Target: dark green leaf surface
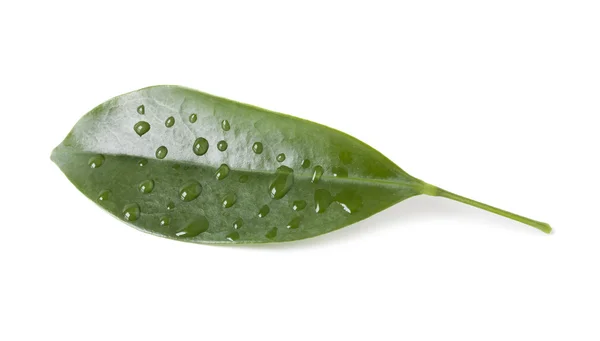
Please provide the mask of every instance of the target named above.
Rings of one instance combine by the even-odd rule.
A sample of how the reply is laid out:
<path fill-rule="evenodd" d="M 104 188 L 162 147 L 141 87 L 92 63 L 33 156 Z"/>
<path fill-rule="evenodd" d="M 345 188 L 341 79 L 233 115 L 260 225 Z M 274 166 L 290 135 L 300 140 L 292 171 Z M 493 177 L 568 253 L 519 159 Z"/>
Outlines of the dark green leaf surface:
<path fill-rule="evenodd" d="M 549 226 L 446 192 L 412 177 L 377 151 L 353 137 L 322 125 L 176 86 L 157 86 L 139 90 L 112 99 L 95 108 L 78 122 L 66 139 L 52 152 L 52 159 L 80 191 L 112 214 L 146 232 L 179 240 L 202 243 L 257 243 L 291 241 L 320 235 L 357 222 L 407 198 L 421 194 L 445 196 L 518 220 L 549 232 Z"/>

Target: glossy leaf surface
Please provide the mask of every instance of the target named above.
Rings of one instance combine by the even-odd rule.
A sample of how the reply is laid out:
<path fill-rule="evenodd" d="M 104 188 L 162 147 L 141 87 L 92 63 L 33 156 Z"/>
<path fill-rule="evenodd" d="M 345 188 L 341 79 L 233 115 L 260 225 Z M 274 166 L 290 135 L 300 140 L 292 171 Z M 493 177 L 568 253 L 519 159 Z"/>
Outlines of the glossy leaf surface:
<path fill-rule="evenodd" d="M 549 226 L 460 197 L 427 184 L 409 175 L 380 153 L 353 137 L 322 125 L 177 86 L 156 86 L 118 96 L 96 107 L 79 121 L 64 141 L 52 152 L 52 159 L 83 194 L 114 215 L 143 231 L 169 238 L 197 243 L 260 243 L 298 240 L 323 234 L 357 222 L 407 198 L 421 194 L 444 196 L 519 220 L 548 232 Z"/>

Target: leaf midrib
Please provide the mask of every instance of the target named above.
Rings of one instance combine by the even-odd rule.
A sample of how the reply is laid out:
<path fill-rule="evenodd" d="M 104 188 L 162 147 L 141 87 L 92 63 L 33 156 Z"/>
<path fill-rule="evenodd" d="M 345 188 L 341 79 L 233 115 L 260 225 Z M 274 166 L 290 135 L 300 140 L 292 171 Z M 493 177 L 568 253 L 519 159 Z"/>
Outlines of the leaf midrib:
<path fill-rule="evenodd" d="M 408 187 L 422 194 L 423 185 L 420 181 L 416 179 L 413 181 L 391 180 L 375 179 L 351 177 L 347 177 L 341 178 L 323 174 L 320 179 L 323 180 L 341 183 L 356 183 L 371 184 L 381 186 L 396 187 Z M 149 159 L 148 157 L 135 155 L 91 152 L 82 151 L 70 152 L 55 150 L 58 152 L 74 155 L 82 155 L 91 156 L 99 154 L 107 156 L 121 156 L 139 159 Z M 168 164 L 177 164 L 208 168 L 216 172 L 217 168 L 210 165 L 190 162 L 185 160 L 174 160 L 159 160 L 159 162 L 164 162 Z M 247 173 L 256 173 L 267 176 L 272 176 L 276 173 L 260 169 L 252 169 L 252 170 L 236 168 L 230 168 L 231 171 L 235 171 Z M 293 176 L 299 180 L 312 181 L 312 174 L 308 173 L 299 173 L 295 171 Z"/>

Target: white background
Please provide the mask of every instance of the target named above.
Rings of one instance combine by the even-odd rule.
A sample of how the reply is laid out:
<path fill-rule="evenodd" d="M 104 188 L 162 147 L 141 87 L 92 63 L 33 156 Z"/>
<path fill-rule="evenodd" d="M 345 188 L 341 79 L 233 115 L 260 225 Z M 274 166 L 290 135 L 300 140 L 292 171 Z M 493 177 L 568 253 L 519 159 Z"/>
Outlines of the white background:
<path fill-rule="evenodd" d="M 598 161 L 600 97 L 600 10 L 598 1 L 497 1 L 297 2 L 191 2 L 57 1 L 5 1 L 0 6 L 1 165 L 0 310 L 0 340 L 600 340 L 600 246 Z M 115 95 L 156 84 L 177 84 L 319 122 L 347 132 L 375 147 L 410 173 L 442 188 L 550 223 L 556 231 L 549 236 L 527 226 L 440 198 L 418 196 L 356 225 L 314 239 L 285 244 L 250 247 L 217 247 L 183 243 L 146 235 L 118 222 L 80 194 L 51 162 L 48 155 L 84 113 Z"/>

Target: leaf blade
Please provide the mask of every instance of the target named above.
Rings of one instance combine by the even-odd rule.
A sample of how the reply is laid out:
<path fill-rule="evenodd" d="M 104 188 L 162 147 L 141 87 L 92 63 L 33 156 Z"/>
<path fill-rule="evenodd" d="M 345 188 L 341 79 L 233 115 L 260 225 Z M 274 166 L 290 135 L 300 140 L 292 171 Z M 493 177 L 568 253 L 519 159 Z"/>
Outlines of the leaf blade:
<path fill-rule="evenodd" d="M 341 228 L 366 218 L 398 202 L 421 193 L 423 183 L 409 175 L 380 153 L 357 139 L 333 129 L 311 122 L 176 86 L 157 86 L 143 89 L 114 98 L 95 108 L 78 122 L 62 144 L 55 149 L 51 157 L 79 190 L 115 216 L 121 215 L 125 206 L 135 204 L 140 206 L 140 219 L 128 222 L 143 231 L 174 239 L 203 243 L 262 243 L 309 238 Z M 272 197 L 273 182 L 282 166 L 293 171 L 293 186 L 280 198 Z M 180 238 L 176 233 L 199 217 L 205 217 L 209 223 L 208 229 L 190 238 Z M 203 190 L 194 201 L 184 202 L 177 198 L 179 191 L 188 181 L 199 181 Z M 317 190 L 328 191 L 332 203 L 321 214 L 315 210 L 315 194 Z M 194 143 L 199 137 L 207 140 L 209 148 L 202 156 L 194 152 Z M 150 179 L 155 184 L 151 193 L 139 193 L 136 186 Z M 224 163 L 232 173 L 219 181 L 214 174 Z M 105 159 L 99 168 L 89 168 L 89 160 L 100 155 Z M 244 227 L 232 239 L 233 225 L 238 218 L 244 220 Z M 293 210 L 294 201 L 308 201 L 308 207 L 300 212 Z M 232 206 L 224 207 L 222 198 L 233 195 L 237 198 Z M 257 213 L 263 205 L 270 205 L 270 213 L 261 219 Z M 97 200 L 103 191 L 112 191 L 111 200 Z M 163 159 L 157 158 L 157 149 L 163 146 L 168 150 Z M 139 129 L 141 121 L 148 123 L 149 129 L 141 135 Z M 314 172 L 320 166 L 325 173 L 316 182 Z M 163 123 L 173 116 L 175 124 L 169 127 Z M 216 148 L 222 140 L 227 142 L 227 149 Z M 161 226 L 161 219 L 169 217 L 169 226 Z M 298 228 L 285 228 L 292 219 Z M 166 208 L 171 201 L 176 203 L 174 211 Z M 261 144 L 260 153 L 255 152 L 257 143 Z M 149 161 L 140 167 L 140 159 Z M 137 109 L 144 107 L 143 114 Z"/>

